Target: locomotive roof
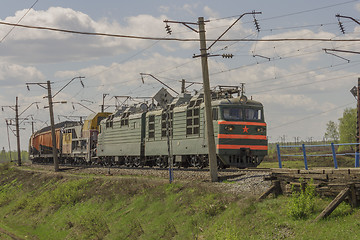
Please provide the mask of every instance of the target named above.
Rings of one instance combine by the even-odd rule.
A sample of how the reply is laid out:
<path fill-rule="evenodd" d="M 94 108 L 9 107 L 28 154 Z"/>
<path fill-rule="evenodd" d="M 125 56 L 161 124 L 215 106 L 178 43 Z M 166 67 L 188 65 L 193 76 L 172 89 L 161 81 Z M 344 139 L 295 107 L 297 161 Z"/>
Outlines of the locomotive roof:
<path fill-rule="evenodd" d="M 241 103 L 240 101 L 240 97 L 234 97 L 236 98 L 231 98 L 221 99 L 213 101 L 213 105 L 222 105 L 233 104 L 237 104 L 245 106 L 256 106 L 261 107 L 263 106 L 262 103 L 259 102 L 254 100 L 248 99 L 245 103 Z"/>
<path fill-rule="evenodd" d="M 57 129 L 65 127 L 74 126 L 80 123 L 77 121 L 63 121 L 65 122 L 61 122 L 54 125 L 55 129 Z M 51 126 L 46 126 L 48 127 L 45 127 L 35 132 L 34 135 L 49 131 L 51 130 Z"/>

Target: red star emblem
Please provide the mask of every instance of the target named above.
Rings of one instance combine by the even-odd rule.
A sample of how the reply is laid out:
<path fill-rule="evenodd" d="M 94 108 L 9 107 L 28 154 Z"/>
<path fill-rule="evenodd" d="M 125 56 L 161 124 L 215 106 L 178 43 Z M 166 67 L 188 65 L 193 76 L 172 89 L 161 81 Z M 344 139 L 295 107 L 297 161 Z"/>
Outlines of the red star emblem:
<path fill-rule="evenodd" d="M 246 125 L 243 129 L 244 134 L 246 132 L 247 134 L 249 129 Z"/>

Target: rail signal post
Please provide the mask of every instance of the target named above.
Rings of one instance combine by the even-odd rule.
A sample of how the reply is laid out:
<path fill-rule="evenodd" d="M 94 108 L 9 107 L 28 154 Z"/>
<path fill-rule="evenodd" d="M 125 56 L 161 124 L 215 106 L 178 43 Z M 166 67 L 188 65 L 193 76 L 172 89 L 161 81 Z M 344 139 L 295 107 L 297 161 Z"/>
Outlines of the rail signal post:
<path fill-rule="evenodd" d="M 199 28 L 200 41 L 201 61 L 202 65 L 203 83 L 204 94 L 205 110 L 205 115 L 207 130 L 207 138 L 208 142 L 209 158 L 210 176 L 212 182 L 217 182 L 218 180 L 217 160 L 215 143 L 214 134 L 212 114 L 211 99 L 210 89 L 209 76 L 208 68 L 207 53 L 206 43 L 205 28 L 204 18 L 199 16 L 198 20 Z"/>

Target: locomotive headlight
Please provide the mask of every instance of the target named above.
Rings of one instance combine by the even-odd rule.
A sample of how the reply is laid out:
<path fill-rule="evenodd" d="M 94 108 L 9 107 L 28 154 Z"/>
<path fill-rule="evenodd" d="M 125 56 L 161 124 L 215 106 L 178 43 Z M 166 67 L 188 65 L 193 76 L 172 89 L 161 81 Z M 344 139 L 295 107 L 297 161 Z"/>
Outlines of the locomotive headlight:
<path fill-rule="evenodd" d="M 247 101 L 247 97 L 244 95 L 243 94 L 240 98 L 240 102 L 241 104 L 245 104 Z"/>
<path fill-rule="evenodd" d="M 265 128 L 259 127 L 255 130 L 257 130 L 257 132 L 265 132 Z"/>
<path fill-rule="evenodd" d="M 234 126 L 230 125 L 226 125 L 228 126 L 225 126 L 225 130 L 232 131 L 234 130 Z"/>

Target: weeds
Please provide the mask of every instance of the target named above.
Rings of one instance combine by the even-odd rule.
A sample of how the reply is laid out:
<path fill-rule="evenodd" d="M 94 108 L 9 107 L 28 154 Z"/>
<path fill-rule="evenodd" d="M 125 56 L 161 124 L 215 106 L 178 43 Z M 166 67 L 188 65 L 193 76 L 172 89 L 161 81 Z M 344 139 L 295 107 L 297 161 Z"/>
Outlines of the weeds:
<path fill-rule="evenodd" d="M 103 239 L 110 231 L 106 219 L 102 215 L 100 211 L 93 209 L 86 208 L 85 211 L 78 213 L 73 220 L 73 222 L 69 221 L 67 224 L 68 229 L 72 228 L 72 233 L 78 237 L 75 238 L 82 239 Z"/>
<path fill-rule="evenodd" d="M 292 195 L 289 202 L 288 207 L 288 213 L 292 218 L 297 219 L 305 219 L 309 217 L 314 211 L 315 203 L 315 188 L 313 184 L 313 179 L 311 179 L 306 185 L 304 190 L 301 186 L 300 191 L 300 192 L 295 191 L 295 187 L 296 186 L 292 185 Z M 305 184 L 305 182 L 304 181 L 300 179 L 300 183 Z"/>
<path fill-rule="evenodd" d="M 64 175 L 30 174 L 16 170 L 15 174 L 11 172 L 3 173 L 0 185 L 0 198 L 4 198 L 3 204 L 0 208 L 0 228 L 8 230 L 25 239 L 51 239 L 55 240 L 66 239 L 139 239 L 257 239 L 360 239 L 360 233 L 358 219 L 360 215 L 360 211 L 356 210 L 352 212 L 350 206 L 343 204 L 338 207 L 327 221 L 322 221 L 316 224 L 310 224 L 311 220 L 306 218 L 326 205 L 326 201 L 316 197 L 312 181 L 301 191 L 293 194 L 290 200 L 286 196 L 270 199 L 259 203 L 255 201 L 256 197 L 240 196 L 233 196 L 220 191 L 208 184 L 188 183 L 176 183 L 171 185 L 158 181 L 140 178 L 135 181 L 131 178 L 92 178 L 85 176 L 77 177 Z"/>

